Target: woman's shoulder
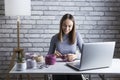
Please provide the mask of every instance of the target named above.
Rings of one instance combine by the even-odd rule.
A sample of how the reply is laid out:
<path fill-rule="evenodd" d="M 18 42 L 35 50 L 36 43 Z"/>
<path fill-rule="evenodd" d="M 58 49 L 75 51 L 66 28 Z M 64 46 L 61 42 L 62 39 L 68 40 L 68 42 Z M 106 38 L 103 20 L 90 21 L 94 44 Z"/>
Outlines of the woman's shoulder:
<path fill-rule="evenodd" d="M 76 35 L 77 37 L 80 36 L 82 35 L 78 32 L 76 32 Z"/>
<path fill-rule="evenodd" d="M 57 40 L 58 38 L 58 34 L 56 34 L 52 36 L 52 38 L 53 40 Z"/>
<path fill-rule="evenodd" d="M 51 37 L 57 38 L 58 36 L 58 32 L 57 34 L 55 34 Z"/>

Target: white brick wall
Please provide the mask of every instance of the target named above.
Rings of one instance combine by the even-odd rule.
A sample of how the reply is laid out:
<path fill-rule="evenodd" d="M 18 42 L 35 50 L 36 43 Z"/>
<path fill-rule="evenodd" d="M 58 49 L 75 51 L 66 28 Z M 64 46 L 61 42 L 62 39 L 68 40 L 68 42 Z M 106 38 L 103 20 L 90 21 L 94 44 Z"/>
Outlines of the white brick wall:
<path fill-rule="evenodd" d="M 85 42 L 107 41 L 111 41 L 114 40 L 117 42 L 116 46 L 115 53 L 114 57 L 120 57 L 120 50 L 119 52 L 120 43 L 119 38 L 120 40 L 120 18 L 119 20 L 120 14 L 120 0 L 30 0 L 32 1 L 31 5 L 32 9 L 31 8 L 32 13 L 31 16 L 21 16 L 20 36 L 21 47 L 24 49 L 24 52 L 36 52 L 46 55 L 49 47 L 50 38 L 59 31 L 59 22 L 63 14 L 68 13 L 72 13 L 70 14 L 74 15 L 76 21 L 76 25 L 77 31 L 79 31 L 84 39 Z M 16 33 L 16 21 L 17 17 L 11 16 L 5 16 L 4 13 L 4 0 L 0 0 L 0 73 L 6 73 L 8 70 L 8 65 L 10 61 L 13 50 L 17 45 L 16 42 L 17 42 Z M 118 80 L 119 77 L 118 76 L 116 77 L 111 77 L 107 79 L 109 80 Z M 0 75 L 0 80 L 4 80 L 4 76 Z M 93 79 L 96 80 L 96 78 Z"/>

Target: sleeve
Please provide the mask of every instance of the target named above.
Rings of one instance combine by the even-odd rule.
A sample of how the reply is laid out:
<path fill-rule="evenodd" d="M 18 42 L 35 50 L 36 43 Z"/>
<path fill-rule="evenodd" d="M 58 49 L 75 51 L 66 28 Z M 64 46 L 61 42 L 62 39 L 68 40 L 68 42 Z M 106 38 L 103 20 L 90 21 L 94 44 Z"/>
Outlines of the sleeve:
<path fill-rule="evenodd" d="M 48 54 L 54 54 L 54 52 L 56 47 L 55 44 L 56 46 L 55 41 L 55 36 L 54 36 L 51 38 L 50 45 L 49 49 Z"/>
<path fill-rule="evenodd" d="M 77 32 L 77 45 L 80 51 L 81 53 L 82 51 L 82 46 L 84 42 L 80 34 L 80 33 Z"/>
<path fill-rule="evenodd" d="M 80 59 L 81 58 L 82 46 L 84 42 L 80 34 L 80 33 L 77 32 L 76 34 L 78 35 L 76 35 L 77 41 L 77 45 L 79 49 L 79 50 L 76 51 L 77 58 L 75 59 Z"/>

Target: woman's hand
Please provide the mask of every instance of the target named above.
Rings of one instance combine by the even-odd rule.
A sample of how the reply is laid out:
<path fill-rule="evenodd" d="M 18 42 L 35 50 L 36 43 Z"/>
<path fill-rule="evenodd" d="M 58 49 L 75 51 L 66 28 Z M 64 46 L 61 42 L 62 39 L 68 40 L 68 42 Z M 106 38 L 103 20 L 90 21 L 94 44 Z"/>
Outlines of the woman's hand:
<path fill-rule="evenodd" d="M 66 58 L 67 56 L 67 61 L 71 62 L 72 61 L 76 59 L 77 57 L 77 55 L 75 54 L 67 54 Z"/>
<path fill-rule="evenodd" d="M 62 55 L 59 51 L 55 51 L 55 53 L 54 53 L 56 57 L 57 58 L 61 58 L 62 56 Z"/>
<path fill-rule="evenodd" d="M 77 55 L 75 54 L 70 54 L 72 53 L 62 55 L 59 51 L 55 51 L 54 56 L 55 54 L 56 58 L 61 58 L 65 61 L 69 61 L 70 62 L 76 59 L 77 57 Z"/>

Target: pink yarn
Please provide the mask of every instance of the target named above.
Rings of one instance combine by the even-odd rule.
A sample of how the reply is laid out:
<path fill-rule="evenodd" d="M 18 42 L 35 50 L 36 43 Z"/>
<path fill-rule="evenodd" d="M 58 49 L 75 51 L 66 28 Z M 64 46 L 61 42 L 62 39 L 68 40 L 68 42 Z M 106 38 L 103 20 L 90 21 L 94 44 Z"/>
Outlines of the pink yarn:
<path fill-rule="evenodd" d="M 56 61 L 56 56 L 52 54 L 47 54 L 49 55 L 46 55 L 45 59 L 45 63 L 48 65 L 54 65 Z"/>

